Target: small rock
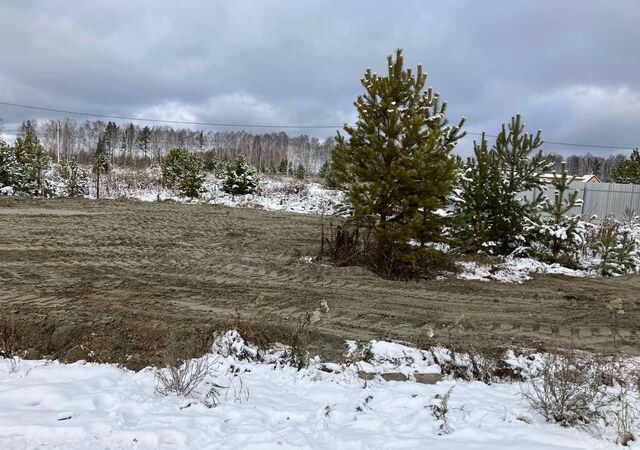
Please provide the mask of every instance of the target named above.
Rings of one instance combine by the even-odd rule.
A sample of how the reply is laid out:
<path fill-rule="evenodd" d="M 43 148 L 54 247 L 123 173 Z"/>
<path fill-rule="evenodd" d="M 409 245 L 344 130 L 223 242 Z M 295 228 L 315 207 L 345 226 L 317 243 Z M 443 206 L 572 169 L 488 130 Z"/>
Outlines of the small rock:
<path fill-rule="evenodd" d="M 386 381 L 407 381 L 407 376 L 401 373 L 389 372 L 391 373 L 386 373 L 382 374 L 383 379 Z"/>
<path fill-rule="evenodd" d="M 430 373 L 422 374 L 416 373 L 415 376 L 415 381 L 419 383 L 426 384 L 436 384 L 436 383 L 441 381 L 442 379 L 442 375 L 438 373 Z"/>
<path fill-rule="evenodd" d="M 358 377 L 364 380 L 372 380 L 375 378 L 376 374 L 374 373 L 366 372 L 362 371 L 358 371 Z"/>
<path fill-rule="evenodd" d="M 71 343 L 73 339 L 77 336 L 78 332 L 78 328 L 74 325 L 69 324 L 56 328 L 51 337 L 51 346 L 57 350 L 62 348 Z"/>

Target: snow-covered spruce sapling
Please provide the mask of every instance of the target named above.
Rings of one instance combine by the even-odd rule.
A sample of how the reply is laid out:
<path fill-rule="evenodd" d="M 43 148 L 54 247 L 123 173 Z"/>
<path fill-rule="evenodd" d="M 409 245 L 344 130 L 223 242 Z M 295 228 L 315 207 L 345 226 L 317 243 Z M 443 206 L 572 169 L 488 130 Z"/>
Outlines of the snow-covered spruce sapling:
<path fill-rule="evenodd" d="M 49 196 L 53 194 L 52 190 L 44 177 L 44 173 L 49 165 L 49 158 L 42 144 L 36 134 L 35 125 L 30 121 L 24 121 L 21 126 L 19 134 L 13 147 L 13 151 L 17 165 L 17 172 L 19 175 L 15 180 L 14 186 L 15 191 L 29 195 L 36 196 Z"/>
<path fill-rule="evenodd" d="M 460 230 L 458 236 L 462 250 L 471 251 L 485 250 L 491 253 L 506 255 L 526 244 L 526 224 L 538 221 L 540 206 L 543 200 L 542 193 L 530 201 L 521 198 L 521 193 L 529 190 L 538 189 L 542 191 L 541 174 L 547 171 L 553 163 L 551 157 L 544 157 L 540 148 L 542 141 L 539 130 L 535 135 L 524 133 L 524 127 L 520 115 L 515 115 L 508 126 L 503 125 L 494 145 L 489 149 L 483 135 L 480 143 L 474 143 L 474 156 L 462 165 L 461 174 L 454 195 L 454 205 L 457 212 L 455 221 Z"/>
<path fill-rule="evenodd" d="M 285 158 L 283 158 L 280 162 L 278 168 L 278 173 L 282 174 L 286 174 L 285 175 L 289 173 L 289 169 L 290 165 L 289 161 Z"/>
<path fill-rule="evenodd" d="M 489 236 L 490 242 L 497 242 L 496 251 L 504 255 L 509 254 L 525 243 L 525 224 L 538 221 L 539 207 L 543 200 L 541 175 L 549 170 L 553 164 L 553 159 L 548 156 L 544 156 L 540 148 L 543 143 L 539 129 L 535 135 L 524 133 L 524 125 L 519 114 L 512 118 L 509 126 L 503 125 L 492 150 L 496 153 L 497 166 L 500 176 L 499 186 L 496 192 L 495 206 L 496 210 L 492 211 L 491 226 Z M 522 199 L 520 193 L 535 189 L 541 190 L 540 194 L 531 200 Z"/>
<path fill-rule="evenodd" d="M 621 224 L 612 219 L 606 219 L 599 227 L 597 232 L 590 243 L 590 246 L 598 258 L 594 266 L 603 276 L 608 276 L 636 272 L 640 266 L 640 261 L 638 257 L 638 250 L 635 240 L 629 231 L 623 228 Z"/>
<path fill-rule="evenodd" d="M 455 234 L 460 248 L 467 252 L 478 252 L 487 248 L 493 215 L 499 210 L 495 193 L 499 186 L 500 178 L 496 153 L 488 148 L 484 132 L 479 143 L 474 140 L 474 156 L 469 158 L 460 165 L 460 172 L 457 185 L 454 190 L 453 201 L 455 212 Z"/>
<path fill-rule="evenodd" d="M 63 158 L 61 161 L 58 169 L 60 177 L 64 185 L 65 194 L 70 197 L 80 197 L 88 195 L 88 174 L 82 169 L 79 166 L 75 160 L 67 160 Z"/>
<path fill-rule="evenodd" d="M 203 164 L 201 159 L 194 155 L 184 148 L 174 148 L 166 155 L 161 164 L 164 184 L 169 187 L 176 190 L 179 195 L 184 197 L 195 198 L 199 197 L 203 190 L 204 174 L 202 168 Z"/>
<path fill-rule="evenodd" d="M 14 148 L 9 146 L 0 138 L 0 190 L 0 196 L 2 192 L 16 192 L 21 191 L 24 186 L 27 185 L 27 178 L 23 172 L 21 166 L 18 164 L 15 153 Z"/>
<path fill-rule="evenodd" d="M 553 197 L 545 196 L 540 207 L 542 214 L 538 222 L 531 222 L 528 230 L 532 235 L 535 241 L 532 246 L 532 251 L 541 259 L 551 262 L 558 262 L 564 265 L 573 266 L 577 265 L 578 250 L 584 243 L 586 230 L 580 216 L 572 212 L 582 206 L 582 200 L 578 198 L 580 191 L 571 187 L 574 177 L 568 175 L 565 162 L 562 162 L 561 174 L 555 174 L 550 183 L 555 190 Z"/>
<path fill-rule="evenodd" d="M 223 191 L 232 195 L 242 195 L 254 193 L 257 187 L 257 182 L 258 182 L 255 169 L 246 162 L 244 155 L 240 154 L 235 161 L 230 164 L 227 170 L 226 176 L 222 187 Z"/>
<path fill-rule="evenodd" d="M 203 170 L 212 174 L 217 177 L 218 177 L 226 173 L 227 162 L 220 158 L 215 150 L 206 150 L 202 155 L 203 166 Z"/>
<path fill-rule="evenodd" d="M 304 180 L 306 176 L 306 171 L 305 167 L 301 164 L 298 164 L 295 175 L 298 180 Z"/>
<path fill-rule="evenodd" d="M 442 238 L 443 219 L 435 213 L 443 207 L 443 199 L 450 194 L 455 178 L 455 162 L 450 153 L 464 133 L 460 132 L 464 119 L 456 126 L 449 125 L 446 115 L 446 104 L 432 88 L 425 89 L 426 75 L 419 65 L 415 73 L 404 67 L 402 51 L 398 50 L 395 56 L 388 56 L 388 71 L 386 75 L 377 75 L 368 68 L 361 82 L 365 91 L 355 102 L 358 118 L 354 126 L 346 125 L 344 129 L 346 136 L 338 133 L 332 155 L 332 167 L 338 182 L 345 189 L 346 198 L 353 207 L 352 225 L 369 230 L 375 242 L 370 259 L 374 270 L 383 276 L 392 278 L 405 277 L 405 268 L 414 276 L 420 276 L 419 263 L 424 261 L 425 244 Z"/>
<path fill-rule="evenodd" d="M 319 175 L 324 181 L 325 186 L 330 189 L 338 189 L 339 187 L 338 183 L 331 165 L 331 161 L 325 161 L 320 168 Z"/>

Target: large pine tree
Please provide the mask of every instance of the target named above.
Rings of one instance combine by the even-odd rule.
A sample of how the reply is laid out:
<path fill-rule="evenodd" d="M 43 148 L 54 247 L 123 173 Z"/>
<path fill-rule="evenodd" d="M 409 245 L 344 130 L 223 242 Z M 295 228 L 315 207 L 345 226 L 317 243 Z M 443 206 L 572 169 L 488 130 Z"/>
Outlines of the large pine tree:
<path fill-rule="evenodd" d="M 460 130 L 464 119 L 456 126 L 449 125 L 445 115 L 446 105 L 431 88 L 425 89 L 426 76 L 420 64 L 414 74 L 411 69 L 405 69 L 402 51 L 398 50 L 395 56 L 388 56 L 388 74 L 380 76 L 368 69 L 361 82 L 366 92 L 355 100 L 358 117 L 355 126 L 345 125 L 346 137 L 338 132 L 332 156 L 332 167 L 338 182 L 345 187 L 347 200 L 353 205 L 353 222 L 371 231 L 376 243 L 375 265 L 379 272 L 392 273 L 396 262 L 412 262 L 416 243 L 424 244 L 441 238 L 442 223 L 436 211 L 443 206 L 443 200 L 450 193 L 455 177 L 455 162 L 450 153 L 463 134 Z"/>

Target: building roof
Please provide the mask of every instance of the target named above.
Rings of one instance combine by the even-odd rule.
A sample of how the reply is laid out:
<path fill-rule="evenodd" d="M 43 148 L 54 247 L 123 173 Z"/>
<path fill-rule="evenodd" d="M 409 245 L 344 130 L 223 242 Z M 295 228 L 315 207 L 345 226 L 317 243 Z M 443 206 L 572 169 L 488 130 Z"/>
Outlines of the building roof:
<path fill-rule="evenodd" d="M 596 183 L 600 183 L 601 181 L 596 175 L 590 174 L 589 175 L 571 176 L 573 178 L 573 182 Z M 541 176 L 541 180 L 549 182 L 556 178 L 558 178 L 562 175 L 553 173 L 548 173 Z"/>

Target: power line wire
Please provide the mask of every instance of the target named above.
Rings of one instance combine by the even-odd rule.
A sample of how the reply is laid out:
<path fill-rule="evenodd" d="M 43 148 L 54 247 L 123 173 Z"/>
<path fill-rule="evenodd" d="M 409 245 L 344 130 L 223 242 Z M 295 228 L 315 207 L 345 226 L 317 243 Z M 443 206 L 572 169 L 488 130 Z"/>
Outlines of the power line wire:
<path fill-rule="evenodd" d="M 185 125 L 194 125 L 224 127 L 259 128 L 286 129 L 333 129 L 340 128 L 344 125 L 281 125 L 222 123 L 168 120 L 145 118 L 140 118 L 128 116 L 101 114 L 73 111 L 55 108 L 51 108 L 20 104 L 0 101 L 0 105 L 29 109 L 60 113 L 93 117 L 107 118 L 119 120 L 127 120 L 147 122 L 176 124 Z M 635 147 L 629 147 L 613 145 L 605 145 L 563 142 L 544 140 L 544 144 L 568 146 L 573 147 L 625 150 L 631 150 Z M 483 133 L 467 131 L 468 135 L 482 136 Z M 498 136 L 484 133 L 486 137 L 496 138 Z M 11 132 L 16 132 L 20 130 L 4 130 Z"/>
<path fill-rule="evenodd" d="M 207 126 L 230 127 L 259 128 L 302 129 L 309 128 L 322 129 L 333 129 L 342 127 L 342 125 L 337 126 L 331 125 L 278 125 L 256 124 L 244 124 L 226 123 L 204 122 L 169 120 L 146 118 L 140 118 L 128 116 L 101 114 L 73 111 L 54 108 L 50 108 L 19 104 L 0 101 L 0 105 L 22 108 L 77 115 L 124 120 L 163 123 L 179 124 L 184 125 L 198 125 Z"/>
<path fill-rule="evenodd" d="M 550 141 L 543 139 L 543 145 L 545 144 L 560 145 L 577 147 L 598 148 L 626 150 L 632 150 L 636 147 L 628 147 L 609 145 L 586 144 L 578 143 L 570 143 L 564 142 Z M 472 135 L 482 136 L 483 133 L 471 132 L 467 132 L 467 134 Z M 497 135 L 486 134 L 483 134 L 487 137 L 497 138 Z"/>

